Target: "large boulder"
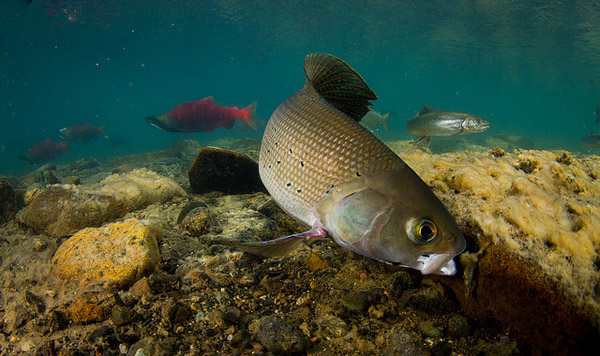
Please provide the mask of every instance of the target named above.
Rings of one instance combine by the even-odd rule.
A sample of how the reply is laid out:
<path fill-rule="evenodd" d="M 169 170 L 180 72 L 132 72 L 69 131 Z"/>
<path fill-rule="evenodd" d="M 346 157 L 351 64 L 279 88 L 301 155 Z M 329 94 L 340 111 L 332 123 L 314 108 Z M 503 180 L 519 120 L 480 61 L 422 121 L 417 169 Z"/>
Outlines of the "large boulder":
<path fill-rule="evenodd" d="M 17 214 L 18 221 L 32 227 L 38 232 L 57 237 L 71 234 L 85 227 L 97 227 L 107 222 L 113 221 L 129 212 L 143 208 L 153 203 L 164 202 L 176 197 L 185 195 L 183 189 L 172 180 L 145 169 L 138 169 L 126 174 L 113 174 L 97 184 L 89 186 L 63 185 L 52 185 L 34 195 L 30 200 L 28 206 Z"/>
<path fill-rule="evenodd" d="M 211 147 L 205 147 L 200 150 L 193 164 L 188 171 L 190 186 L 193 192 L 199 194 L 215 191 L 219 191 L 228 194 L 239 194 L 252 193 L 262 191 L 266 191 L 260 179 L 258 171 L 258 164 L 247 156 L 237 152 Z"/>
<path fill-rule="evenodd" d="M 6 181 L 0 181 L 0 225 L 11 220 L 14 218 L 18 208 L 17 200 L 15 192 L 11 184 Z"/>

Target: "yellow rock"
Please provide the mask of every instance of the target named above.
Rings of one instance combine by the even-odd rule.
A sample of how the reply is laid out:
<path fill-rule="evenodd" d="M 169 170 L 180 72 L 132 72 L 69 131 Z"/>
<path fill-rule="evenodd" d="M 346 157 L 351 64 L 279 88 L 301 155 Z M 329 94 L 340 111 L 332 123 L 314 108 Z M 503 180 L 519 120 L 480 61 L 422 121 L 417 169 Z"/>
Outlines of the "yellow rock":
<path fill-rule="evenodd" d="M 150 274 L 156 270 L 160 259 L 160 254 L 156 238 L 157 230 L 147 222 L 134 219 L 129 219 L 122 222 L 113 223 L 99 228 L 87 228 L 80 231 L 59 246 L 52 260 L 53 273 L 60 278 L 83 284 L 111 283 L 120 288 L 128 287 L 141 278 Z"/>

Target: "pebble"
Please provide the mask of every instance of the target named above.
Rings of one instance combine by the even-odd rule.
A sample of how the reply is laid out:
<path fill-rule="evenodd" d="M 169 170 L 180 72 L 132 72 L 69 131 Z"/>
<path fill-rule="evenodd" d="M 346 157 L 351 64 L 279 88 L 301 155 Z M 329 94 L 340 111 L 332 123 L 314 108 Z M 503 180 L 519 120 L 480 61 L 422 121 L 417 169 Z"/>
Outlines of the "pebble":
<path fill-rule="evenodd" d="M 253 338 L 271 352 L 278 355 L 291 355 L 302 354 L 306 352 L 308 341 L 302 332 L 288 322 L 274 316 L 265 316 L 250 324 L 249 328 L 252 333 Z"/>
<path fill-rule="evenodd" d="M 119 305 L 112 307 L 111 316 L 111 320 L 115 326 L 120 326 L 124 325 L 128 323 L 132 320 L 132 315 L 131 310 L 129 307 L 123 306 L 117 306 Z"/>
<path fill-rule="evenodd" d="M 414 287 L 414 282 L 412 278 L 408 272 L 404 271 L 398 271 L 392 275 L 390 282 L 389 293 L 391 297 L 399 298 L 405 291 Z"/>
<path fill-rule="evenodd" d="M 447 328 L 449 336 L 454 339 L 458 339 L 462 337 L 466 337 L 470 335 L 470 328 L 469 323 L 466 317 L 461 315 L 457 314 L 451 316 L 448 320 L 447 324 Z"/>

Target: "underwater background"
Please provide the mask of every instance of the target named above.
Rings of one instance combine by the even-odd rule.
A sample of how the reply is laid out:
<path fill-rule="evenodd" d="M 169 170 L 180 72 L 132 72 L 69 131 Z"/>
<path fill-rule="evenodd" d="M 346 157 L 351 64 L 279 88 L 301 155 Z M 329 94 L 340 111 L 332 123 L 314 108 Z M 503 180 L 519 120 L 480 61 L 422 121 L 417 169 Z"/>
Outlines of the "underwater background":
<path fill-rule="evenodd" d="M 111 157 L 167 149 L 172 141 L 190 137 L 204 145 L 220 138 L 261 138 L 262 130 L 218 129 L 213 133 L 179 134 L 159 131 L 144 120 L 147 115 L 161 115 L 181 103 L 213 96 L 218 105 L 243 107 L 258 100 L 257 118 L 266 122 L 274 109 L 303 84 L 302 60 L 311 52 L 325 52 L 340 57 L 361 74 L 378 96 L 374 110 L 395 113 L 388 133 L 379 133 L 387 140 L 409 139 L 405 124 L 426 104 L 439 109 L 468 112 L 490 120 L 490 130 L 474 136 L 504 133 L 528 138 L 536 149 L 561 149 L 586 153 L 598 153 L 581 146 L 578 141 L 596 128 L 596 105 L 600 104 L 600 1 L 401 1 L 199 1 L 135 0 L 131 1 L 67 0 L 32 1 L 2 0 L 0 8 L 0 175 L 23 175 L 36 168 L 16 159 L 35 144 L 49 138 L 58 143 L 58 129 L 88 121 L 95 126 L 105 125 L 108 139 L 100 136 L 94 143 L 70 143 L 70 151 L 54 161 L 61 164 L 85 157 Z"/>

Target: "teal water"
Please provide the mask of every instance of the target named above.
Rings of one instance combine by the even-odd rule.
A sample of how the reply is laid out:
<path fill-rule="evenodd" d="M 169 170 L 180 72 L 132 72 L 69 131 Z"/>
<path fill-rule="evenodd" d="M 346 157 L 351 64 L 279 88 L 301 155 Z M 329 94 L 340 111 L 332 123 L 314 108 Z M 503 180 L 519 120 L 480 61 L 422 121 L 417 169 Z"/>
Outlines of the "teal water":
<path fill-rule="evenodd" d="M 539 148 L 598 153 L 580 146 L 578 141 L 591 130 L 600 131 L 595 123 L 596 105 L 600 103 L 600 2 L 594 1 L 358 1 L 233 1 L 166 1 L 32 0 L 0 0 L 0 159 L 0 174 L 24 174 L 35 168 L 16 159 L 34 144 L 49 138 L 58 141 L 57 129 L 89 121 L 94 125 L 105 125 L 110 141 L 102 137 L 90 144 L 72 143 L 70 151 L 54 161 L 61 164 L 85 157 L 107 157 L 167 149 L 172 141 L 188 137 L 204 144 L 220 138 L 262 137 L 260 132 L 218 129 L 214 133 L 178 134 L 159 131 L 144 122 L 144 116 L 164 114 L 179 103 L 213 96 L 219 105 L 244 107 L 256 100 L 258 117 L 266 121 L 277 105 L 303 86 L 302 60 L 307 53 L 324 52 L 338 56 L 356 69 L 379 96 L 373 108 L 398 114 L 387 139 L 409 139 L 405 123 L 426 103 L 436 108 L 474 113 L 491 121 L 491 128 L 484 135 L 507 133 L 527 137 Z"/>

